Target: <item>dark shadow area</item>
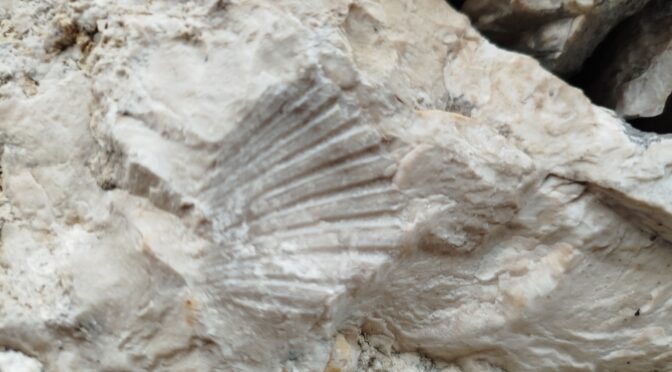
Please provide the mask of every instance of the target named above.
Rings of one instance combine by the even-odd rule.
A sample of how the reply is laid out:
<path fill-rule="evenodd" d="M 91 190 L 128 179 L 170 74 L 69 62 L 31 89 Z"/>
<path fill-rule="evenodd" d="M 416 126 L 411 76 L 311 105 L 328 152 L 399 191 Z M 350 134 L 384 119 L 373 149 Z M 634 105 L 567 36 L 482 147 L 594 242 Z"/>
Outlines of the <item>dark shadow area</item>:
<path fill-rule="evenodd" d="M 599 90 L 595 86 L 596 81 L 600 76 L 602 71 L 607 68 L 615 56 L 615 41 L 617 38 L 618 32 L 617 27 L 611 31 L 586 60 L 579 71 L 565 80 L 572 85 L 583 90 L 584 92 L 592 101 L 597 103 L 601 101 L 601 97 L 595 92 Z"/>
<path fill-rule="evenodd" d="M 605 83 L 613 78 L 613 74 L 617 73 L 612 66 L 614 59 L 627 57 L 618 52 L 623 48 L 622 43 L 626 40 L 633 42 L 638 41 L 628 36 L 632 32 L 633 28 L 631 23 L 635 23 L 635 19 L 645 8 L 623 20 L 609 32 L 586 60 L 579 71 L 572 76 L 564 77 L 566 82 L 582 90 L 591 101 L 598 105 L 613 109 L 609 91 L 605 91 Z M 663 114 L 654 117 L 631 119 L 626 120 L 635 128 L 645 132 L 650 132 L 660 134 L 672 133 L 672 94 L 667 98 Z M 511 40 L 507 40 L 501 37 L 497 33 L 489 32 L 486 36 L 501 48 L 511 50 L 506 46 L 511 44 Z M 445 0 L 455 9 L 460 10 L 464 4 L 466 0 Z M 516 50 L 520 52 L 539 58 L 532 51 Z M 529 23 L 534 20 L 525 20 Z"/>
<path fill-rule="evenodd" d="M 628 22 L 638 15 L 636 14 L 624 20 L 610 31 L 610 32 L 598 46 L 584 63 L 580 71 L 566 80 L 570 84 L 583 90 L 586 95 L 596 104 L 604 106 L 614 110 L 605 100 L 605 93 L 600 81 L 601 78 L 608 78 L 604 72 L 614 73 L 608 70 L 611 62 L 614 58 L 618 58 L 617 51 L 623 46 L 619 44 L 624 40 L 624 35 L 628 30 Z M 635 128 L 645 132 L 650 132 L 660 134 L 665 134 L 672 133 L 672 94 L 667 99 L 663 113 L 655 117 L 630 119 L 625 120 Z"/>
<path fill-rule="evenodd" d="M 455 9 L 459 11 L 466 0 L 447 0 L 447 2 Z"/>
<path fill-rule="evenodd" d="M 651 132 L 661 134 L 665 134 L 672 133 L 672 94 L 667 99 L 663 113 L 655 117 L 631 119 L 627 121 L 634 127 L 645 132 Z"/>
<path fill-rule="evenodd" d="M 621 43 L 623 38 L 627 36 L 628 29 L 628 23 L 632 21 L 638 14 L 638 12 L 622 21 L 609 32 L 593 51 L 591 55 L 586 59 L 578 72 L 572 76 L 565 79 L 568 83 L 583 90 L 586 95 L 595 103 L 611 108 L 605 101 L 605 93 L 600 86 L 600 80 L 606 78 L 605 71 L 609 69 L 612 61 L 618 57 L 618 50 L 622 47 Z"/>

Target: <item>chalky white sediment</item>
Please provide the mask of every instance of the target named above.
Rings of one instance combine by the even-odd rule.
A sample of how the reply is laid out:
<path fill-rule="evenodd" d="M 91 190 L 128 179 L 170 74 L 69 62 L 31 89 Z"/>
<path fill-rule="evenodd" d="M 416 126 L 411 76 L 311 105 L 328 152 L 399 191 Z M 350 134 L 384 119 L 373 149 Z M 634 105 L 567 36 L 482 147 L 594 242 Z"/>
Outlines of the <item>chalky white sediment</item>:
<path fill-rule="evenodd" d="M 187 3 L 98 1 L 14 2 L 3 14 L 6 46 L 0 57 L 10 66 L 0 89 L 0 139 L 3 145 L 2 242 L 0 261 L 0 344 L 25 358 L 26 368 L 41 364 L 47 370 L 300 370 L 364 370 L 373 368 L 432 370 L 664 370 L 671 365 L 669 280 L 672 197 L 669 192 L 672 147 L 669 139 L 638 133 L 524 56 L 502 51 L 482 39 L 463 17 L 438 0 L 395 1 L 200 1 Z"/>

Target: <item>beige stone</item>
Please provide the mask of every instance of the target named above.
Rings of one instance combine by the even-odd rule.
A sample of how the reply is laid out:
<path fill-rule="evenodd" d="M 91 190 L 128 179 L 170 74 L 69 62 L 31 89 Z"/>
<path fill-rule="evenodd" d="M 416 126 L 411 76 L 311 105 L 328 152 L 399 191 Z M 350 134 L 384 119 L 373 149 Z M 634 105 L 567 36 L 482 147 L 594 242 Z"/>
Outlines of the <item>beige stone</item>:
<path fill-rule="evenodd" d="M 319 371 L 328 368 L 385 368 L 402 371 L 664 370 L 672 361 L 669 349 L 672 318 L 668 272 L 672 263 L 671 140 L 635 131 L 610 111 L 593 105 L 583 94 L 547 72 L 533 59 L 492 46 L 442 0 L 234 1 L 80 1 L 12 3 L 2 14 L 8 47 L 0 49 L 3 66 L 0 106 L 2 248 L 0 252 L 0 344 L 40 363 L 46 371 L 150 370 L 155 371 Z M 90 48 L 74 44 L 57 51 L 47 47 L 63 14 L 77 30 L 93 31 Z M 25 76 L 35 81 L 37 92 L 27 92 L 21 85 Z"/>

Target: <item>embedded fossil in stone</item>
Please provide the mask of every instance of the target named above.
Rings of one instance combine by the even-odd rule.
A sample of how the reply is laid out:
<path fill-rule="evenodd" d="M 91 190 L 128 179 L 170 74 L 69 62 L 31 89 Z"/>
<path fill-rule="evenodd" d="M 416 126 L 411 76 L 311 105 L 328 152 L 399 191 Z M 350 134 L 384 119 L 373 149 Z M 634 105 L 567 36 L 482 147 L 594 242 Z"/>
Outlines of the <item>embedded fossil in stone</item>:
<path fill-rule="evenodd" d="M 10 77 L 0 86 L 1 202 L 0 295 L 0 364 L 51 370 L 260 371 L 450 370 L 454 371 L 599 370 L 634 371 L 664 369 L 672 363 L 669 347 L 672 319 L 669 268 L 672 263 L 671 139 L 634 129 L 609 110 L 593 105 L 583 93 L 541 68 L 533 58 L 503 50 L 488 42 L 443 0 L 384 0 L 134 2 L 82 1 L 12 2 L 10 13 L 0 8 L 7 45 L 0 52 Z M 61 13 L 80 29 L 97 31 L 84 50 L 67 38 L 58 53 L 43 49 Z M 36 88 L 27 94 L 18 76 L 34 78 Z"/>

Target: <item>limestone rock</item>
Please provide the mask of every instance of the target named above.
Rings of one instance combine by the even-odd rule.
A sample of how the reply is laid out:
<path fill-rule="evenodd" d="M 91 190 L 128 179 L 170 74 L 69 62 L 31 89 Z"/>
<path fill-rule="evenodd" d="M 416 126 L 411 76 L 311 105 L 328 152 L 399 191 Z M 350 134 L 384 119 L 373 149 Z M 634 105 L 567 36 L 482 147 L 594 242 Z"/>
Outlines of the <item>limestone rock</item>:
<path fill-rule="evenodd" d="M 0 354 L 0 371 L 25 372 L 38 372 L 42 370 L 42 366 L 39 362 L 34 359 L 15 351 L 2 351 Z"/>
<path fill-rule="evenodd" d="M 672 91 L 672 2 L 657 0 L 651 2 L 644 10 L 618 28 L 617 32 L 605 47 L 613 51 L 605 68 L 598 79 L 592 85 L 593 95 L 599 103 L 613 108 L 621 115 L 627 118 L 650 117 L 659 115 L 664 111 L 666 103 Z"/>
<path fill-rule="evenodd" d="M 422 0 L 136 1 L 79 0 L 8 2 L 1 20 L 6 46 L 0 50 L 6 71 L 0 87 L 1 196 L 2 242 L 0 249 L 0 346 L 40 363 L 46 371 L 150 370 L 155 371 L 301 371 L 374 369 L 467 371 L 588 370 L 663 370 L 672 365 L 671 335 L 672 195 L 672 139 L 634 131 L 611 111 L 595 106 L 579 91 L 550 74 L 531 58 L 496 48 L 471 28 L 469 21 L 441 0 Z"/>
<path fill-rule="evenodd" d="M 474 22 L 475 27 L 499 44 L 533 56 L 541 61 L 544 66 L 561 75 L 570 75 L 578 70 L 586 59 L 612 28 L 622 20 L 644 7 L 649 0 L 521 0 L 466 0 L 461 8 Z"/>

